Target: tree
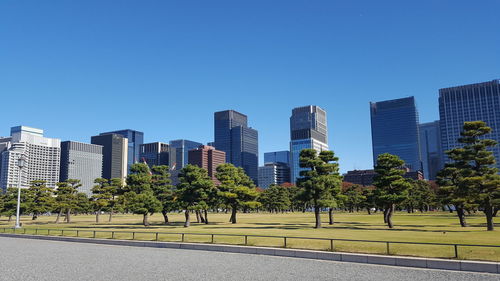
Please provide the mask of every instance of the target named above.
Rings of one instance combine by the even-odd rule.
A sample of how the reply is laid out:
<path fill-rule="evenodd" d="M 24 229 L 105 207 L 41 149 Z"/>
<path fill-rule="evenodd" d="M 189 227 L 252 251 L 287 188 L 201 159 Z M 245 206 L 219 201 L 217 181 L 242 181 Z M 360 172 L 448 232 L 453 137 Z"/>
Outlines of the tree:
<path fill-rule="evenodd" d="M 39 215 L 49 212 L 53 209 L 55 202 L 53 189 L 46 186 L 46 182 L 42 180 L 36 180 L 31 183 L 31 185 L 27 191 L 28 202 L 27 203 L 28 212 L 32 213 L 32 220 L 36 220 Z"/>
<path fill-rule="evenodd" d="M 92 212 L 93 210 L 91 203 L 86 193 L 80 192 L 76 194 L 76 206 L 74 210 L 74 213 L 76 214 L 85 213 L 83 214 L 88 214 Z"/>
<path fill-rule="evenodd" d="M 236 167 L 232 164 L 227 163 L 218 166 L 217 169 L 216 177 L 220 182 L 218 195 L 226 206 L 231 208 L 232 212 L 230 218 L 230 222 L 234 224 L 237 222 L 236 215 L 239 208 L 246 210 L 250 208 L 255 208 L 261 205 L 255 200 L 258 195 L 258 193 L 253 182 L 245 173 L 242 167 Z"/>
<path fill-rule="evenodd" d="M 96 223 L 100 222 L 99 218 L 102 210 L 108 206 L 113 198 L 113 194 L 112 189 L 116 188 L 110 184 L 108 180 L 103 178 L 99 178 L 94 181 L 96 185 L 91 189 L 92 193 L 93 193 L 92 198 L 92 204 L 96 212 Z"/>
<path fill-rule="evenodd" d="M 66 213 L 66 222 L 69 223 L 71 222 L 71 211 L 77 207 L 78 207 L 77 202 L 77 197 L 76 195 L 78 192 L 77 188 L 81 185 L 78 180 L 69 179 L 68 181 L 62 182 L 57 183 L 57 188 L 55 192 L 56 198 L 55 208 L 58 212 L 57 218 L 55 223 L 59 223 L 60 217 L 65 210 Z"/>
<path fill-rule="evenodd" d="M 152 187 L 152 175 L 147 165 L 142 163 L 135 163 L 130 168 L 130 173 L 127 178 L 127 184 L 126 188 L 127 192 L 124 194 L 127 206 L 129 210 L 136 214 L 143 214 L 143 226 L 149 226 L 148 217 L 156 212 L 161 211 L 162 207 L 161 203 L 154 195 Z"/>
<path fill-rule="evenodd" d="M 494 166 L 496 162 L 494 155 L 490 149 L 497 145 L 496 141 L 483 137 L 493 130 L 482 121 L 474 121 L 470 122 L 465 122 L 461 136 L 458 140 L 462 147 L 453 149 L 446 152 L 450 159 L 455 162 L 448 167 L 453 167 L 456 174 L 455 183 L 456 189 L 450 189 L 450 195 L 456 199 L 458 196 L 457 192 L 464 192 L 465 196 L 464 200 L 475 203 L 485 213 L 488 232 L 494 230 L 493 218 L 495 211 L 495 207 L 500 206 L 500 175 L 498 175 L 498 169 Z M 445 176 L 448 173 L 444 172 Z"/>
<path fill-rule="evenodd" d="M 109 185 L 108 190 L 111 195 L 111 199 L 107 202 L 109 202 L 107 207 L 109 212 L 108 222 L 112 222 L 113 215 L 115 211 L 123 211 L 123 204 L 120 204 L 121 200 L 120 199 L 120 195 L 123 195 L 124 191 L 124 186 L 123 182 L 121 178 L 112 178 Z"/>
<path fill-rule="evenodd" d="M 318 154 L 316 150 L 312 149 L 305 149 L 300 152 L 299 161 L 300 168 L 305 168 L 305 170 L 299 172 L 301 177 L 297 180 L 297 185 L 303 189 L 305 198 L 312 201 L 315 215 L 315 228 L 321 228 L 321 221 L 320 214 L 321 208 L 328 207 L 330 208 L 330 223 L 333 223 L 332 209 L 337 203 L 336 198 L 340 191 L 342 179 L 338 171 L 338 158 L 334 156 L 334 151 L 322 151 Z"/>
<path fill-rule="evenodd" d="M 263 191 L 259 196 L 258 200 L 267 211 L 272 212 L 278 213 L 279 212 L 283 212 L 290 209 L 291 205 L 290 195 L 289 188 L 282 186 L 273 184 Z"/>
<path fill-rule="evenodd" d="M 164 218 L 164 223 L 167 224 L 169 223 L 168 212 L 173 210 L 175 203 L 175 197 L 171 183 L 170 175 L 169 171 L 169 167 L 164 165 L 158 166 L 153 166 L 151 170 L 152 174 L 152 188 L 155 195 L 157 199 L 161 202 L 162 206 L 161 212 Z"/>
<path fill-rule="evenodd" d="M 366 196 L 363 195 L 363 188 L 360 186 L 355 184 L 348 187 L 347 188 L 343 193 L 345 196 L 345 200 L 344 202 L 349 212 L 359 211 L 358 210 L 363 207 L 363 204 L 366 200 Z"/>
<path fill-rule="evenodd" d="M 413 213 L 414 209 L 418 209 L 421 213 L 430 209 L 430 205 L 434 203 L 436 197 L 433 191 L 429 182 L 424 180 L 418 180 L 408 179 L 407 181 L 411 184 L 408 190 L 408 196 L 406 200 L 402 204 L 406 206 L 408 213 Z"/>
<path fill-rule="evenodd" d="M 17 208 L 17 204 L 18 188 L 7 188 L 6 192 L 3 196 L 3 205 L 2 214 L 8 217 L 8 219 L 9 223 L 12 219 L 12 217 L 16 215 Z M 20 214 L 24 214 L 28 208 L 27 199 L 27 190 L 25 189 L 21 189 L 21 195 Z"/>
<path fill-rule="evenodd" d="M 376 186 L 375 193 L 377 198 L 383 206 L 384 210 L 384 220 L 388 225 L 389 228 L 393 228 L 392 216 L 395 210 L 395 206 L 403 202 L 408 197 L 408 189 L 412 186 L 403 176 L 405 172 L 402 168 L 405 162 L 398 157 L 398 156 L 387 153 L 378 155 L 377 160 L 377 164 L 374 171 L 378 174 L 374 178 L 374 185 Z"/>
<path fill-rule="evenodd" d="M 180 182 L 177 186 L 178 199 L 180 203 L 185 211 L 185 222 L 184 227 L 190 227 L 190 211 L 194 210 L 199 211 L 207 208 L 207 201 L 210 190 L 213 189 L 214 185 L 206 170 L 194 165 L 188 165 L 181 169 L 178 177 Z"/>

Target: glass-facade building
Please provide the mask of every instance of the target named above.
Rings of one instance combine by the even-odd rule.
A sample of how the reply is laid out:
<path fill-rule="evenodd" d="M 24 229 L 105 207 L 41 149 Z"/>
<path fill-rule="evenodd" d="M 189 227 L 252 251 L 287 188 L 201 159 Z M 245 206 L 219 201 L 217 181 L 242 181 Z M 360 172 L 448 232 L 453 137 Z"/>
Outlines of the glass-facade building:
<path fill-rule="evenodd" d="M 154 166 L 165 165 L 169 165 L 169 144 L 164 143 L 160 142 L 150 143 L 140 145 L 140 151 L 139 158 L 141 163 L 146 163 L 150 168 Z"/>
<path fill-rule="evenodd" d="M 172 170 L 179 170 L 186 166 L 189 162 L 188 163 L 189 155 L 189 150 L 192 150 L 198 148 L 204 144 L 198 142 L 187 140 L 181 139 L 179 140 L 173 140 L 169 142 L 169 161 Z"/>
<path fill-rule="evenodd" d="M 140 162 L 140 147 L 144 142 L 144 134 L 145 133 L 129 129 L 124 129 L 126 130 L 121 130 L 104 133 L 100 135 L 111 134 L 117 134 L 122 136 L 128 140 L 128 157 L 127 155 L 128 163 L 128 170 L 132 164 Z"/>
<path fill-rule="evenodd" d="M 289 165 L 290 159 L 290 151 L 286 150 L 288 151 L 282 151 L 270 152 L 264 153 L 264 163 L 284 163 L 288 165 Z"/>
<path fill-rule="evenodd" d="M 442 151 L 446 151 L 460 146 L 458 139 L 463 128 L 464 121 L 484 121 L 488 126 L 492 128 L 492 132 L 484 137 L 500 142 L 500 80 L 493 80 L 493 81 L 440 89 L 439 92 L 439 108 Z M 496 145 L 492 150 L 497 161 L 497 167 L 500 168 L 500 145 Z M 446 155 L 443 154 L 444 162 L 449 161 Z"/>
<path fill-rule="evenodd" d="M 396 155 L 405 162 L 405 166 L 413 171 L 422 171 L 419 132 L 419 120 L 414 97 L 404 98 L 370 103 L 371 123 L 372 138 L 373 162 L 375 167 L 378 155 L 385 153 Z"/>
<path fill-rule="evenodd" d="M 129 154 L 128 151 L 128 139 L 119 134 L 103 134 L 96 136 L 91 136 L 91 143 L 94 144 L 101 145 L 102 147 L 103 160 L 102 177 L 106 179 L 121 178 L 124 182 L 128 173 L 128 165 L 129 161 L 127 159 Z"/>
<path fill-rule="evenodd" d="M 217 150 L 225 151 L 226 155 L 226 162 L 231 163 L 238 167 L 242 167 L 250 178 L 256 183 L 258 182 L 258 131 L 248 126 L 247 116 L 236 111 L 232 110 L 227 110 L 214 113 L 214 140 L 213 144 Z"/>
<path fill-rule="evenodd" d="M 438 172 L 442 167 L 442 154 L 440 134 L 440 130 L 439 121 L 433 121 L 435 122 L 424 123 L 419 125 L 420 143 L 423 168 L 424 178 L 431 180 L 435 180 Z"/>
<path fill-rule="evenodd" d="M 295 183 L 296 179 L 300 177 L 300 172 L 302 169 L 299 164 L 299 160 L 300 152 L 304 149 L 314 149 L 319 152 L 324 150 L 328 150 L 328 135 L 326 111 L 318 106 L 310 105 L 309 106 L 297 107 L 292 110 L 292 115 L 290 118 L 290 133 L 291 137 L 290 148 L 290 158 L 291 182 Z"/>

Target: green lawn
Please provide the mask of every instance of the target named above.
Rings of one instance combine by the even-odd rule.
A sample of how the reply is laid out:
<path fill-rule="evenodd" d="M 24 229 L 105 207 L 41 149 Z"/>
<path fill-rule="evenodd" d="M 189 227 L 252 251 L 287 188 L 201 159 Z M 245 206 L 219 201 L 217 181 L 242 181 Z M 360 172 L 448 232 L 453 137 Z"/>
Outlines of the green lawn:
<path fill-rule="evenodd" d="M 22 222 L 28 233 L 34 233 L 34 228 L 69 229 L 80 229 L 79 236 L 88 237 L 93 236 L 93 230 L 117 231 L 114 235 L 118 239 L 132 239 L 132 234 L 118 231 L 138 231 L 147 233 L 136 233 L 135 240 L 156 240 L 155 232 L 160 232 L 159 241 L 180 241 L 181 235 L 167 234 L 177 232 L 196 233 L 233 234 L 311 237 L 414 242 L 425 242 L 471 244 L 500 245 L 500 230 L 486 231 L 484 215 L 479 214 L 467 217 L 471 227 L 461 228 L 456 217 L 452 214 L 441 212 L 422 214 L 408 214 L 399 212 L 394 215 L 395 228 L 391 230 L 387 228 L 380 213 L 369 215 L 365 213 L 339 213 L 335 215 L 336 222 L 333 226 L 327 225 L 327 215 L 323 214 L 324 227 L 320 229 L 313 229 L 314 215 L 309 213 L 272 214 L 266 213 L 238 214 L 238 224 L 228 224 L 229 214 L 209 214 L 210 225 L 194 223 L 188 228 L 183 227 L 184 214 L 170 214 L 172 225 L 162 225 L 162 215 L 158 214 L 151 217 L 152 226 L 146 228 L 142 226 L 142 216 L 132 215 L 115 215 L 113 222 L 95 224 L 95 216 L 78 215 L 72 217 L 73 222 L 69 224 L 64 223 L 54 224 L 55 217 L 42 216 L 36 221 L 31 221 L 31 217 L 23 217 Z M 390 254 L 449 258 L 454 256 L 454 248 L 449 246 L 407 245 L 390 244 Z M 381 243 L 349 242 L 335 241 L 335 251 L 378 253 L 385 254 L 387 244 Z M 500 248 L 459 247 L 459 258 L 500 261 Z M 330 246 L 330 241 L 295 239 L 287 239 L 287 247 L 328 250 Z M 262 238 L 248 237 L 248 245 L 283 247 L 283 238 Z M 216 236 L 215 243 L 244 244 L 244 237 Z M 211 236 L 185 235 L 185 242 L 211 242 Z M 0 227 L 13 226 L 13 222 L 8 223 L 6 217 L 0 217 Z M 111 238 L 111 233 L 97 232 L 96 236 L 100 238 Z M 64 236 L 75 236 L 77 232 L 65 231 Z M 103 215 L 100 220 L 107 221 L 107 215 Z M 51 235 L 60 235 L 60 232 L 52 231 Z M 498 222 L 495 227 L 500 228 Z"/>

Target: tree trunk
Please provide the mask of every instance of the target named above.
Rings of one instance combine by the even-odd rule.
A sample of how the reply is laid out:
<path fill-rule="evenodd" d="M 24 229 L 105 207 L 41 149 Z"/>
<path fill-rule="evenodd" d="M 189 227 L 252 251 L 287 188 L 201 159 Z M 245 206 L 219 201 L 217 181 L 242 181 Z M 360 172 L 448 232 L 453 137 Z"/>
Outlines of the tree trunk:
<path fill-rule="evenodd" d="M 205 224 L 205 219 L 201 210 L 198 211 L 199 214 L 201 223 Z"/>
<path fill-rule="evenodd" d="M 488 231 L 492 231 L 494 230 L 493 215 L 494 211 L 493 208 L 489 202 L 488 202 L 485 207 L 484 212 L 486 216 L 487 225 L 487 229 Z"/>
<path fill-rule="evenodd" d="M 8 220 L 8 222 L 11 222 L 12 220 L 12 215 L 9 215 Z"/>
<path fill-rule="evenodd" d="M 396 205 L 392 204 L 388 207 L 389 212 L 388 210 L 387 217 L 387 221 L 388 227 L 392 229 L 393 227 L 392 216 L 394 212 L 395 206 Z"/>
<path fill-rule="evenodd" d="M 144 214 L 143 215 L 143 224 L 146 228 L 147 227 L 150 225 L 148 220 L 149 214 L 150 213 L 146 213 Z"/>
<path fill-rule="evenodd" d="M 320 207 L 315 203 L 314 211 L 315 215 L 315 227 L 313 228 L 321 228 L 321 224 L 320 211 Z"/>
<path fill-rule="evenodd" d="M 458 216 L 461 227 L 467 227 L 467 225 L 465 213 L 463 208 L 461 207 L 457 207 L 456 205 L 457 216 Z"/>
<path fill-rule="evenodd" d="M 96 213 L 96 223 L 99 223 L 100 215 L 101 210 L 98 210 Z"/>
<path fill-rule="evenodd" d="M 71 210 L 69 207 L 66 211 L 66 222 L 69 223 L 71 222 L 71 218 L 70 216 Z"/>
<path fill-rule="evenodd" d="M 497 214 L 499 210 L 499 208 L 494 208 L 493 215 L 493 217 L 497 217 Z"/>
<path fill-rule="evenodd" d="M 57 225 L 60 221 L 60 218 L 62 214 L 62 209 L 60 209 L 56 218 L 55 224 L 56 223 Z"/>
<path fill-rule="evenodd" d="M 196 217 L 197 223 L 200 223 L 200 215 L 199 210 L 195 210 Z"/>
<path fill-rule="evenodd" d="M 452 213 L 453 213 L 453 211 L 450 205 L 446 205 L 448 209 L 449 212 Z"/>
<path fill-rule="evenodd" d="M 206 209 L 204 210 L 205 220 L 205 224 L 208 224 L 209 223 L 208 218 L 208 214 L 206 213 L 208 213 Z"/>
<path fill-rule="evenodd" d="M 185 222 L 184 227 L 189 227 L 190 225 L 190 217 L 189 210 L 185 210 Z"/>
<path fill-rule="evenodd" d="M 329 225 L 333 225 L 334 223 L 333 212 L 333 208 L 329 208 Z"/>
<path fill-rule="evenodd" d="M 169 219 L 167 211 L 162 211 L 162 213 L 164 220 L 164 224 L 168 225 L 169 223 Z"/>
<path fill-rule="evenodd" d="M 112 222 L 113 210 L 113 208 L 110 209 L 110 210 L 108 222 Z"/>
<path fill-rule="evenodd" d="M 237 220 L 236 222 L 236 218 L 237 208 L 233 207 L 231 213 L 230 221 L 232 224 L 236 224 Z"/>
<path fill-rule="evenodd" d="M 37 220 L 38 216 L 35 212 L 32 217 L 32 220 Z"/>
<path fill-rule="evenodd" d="M 368 215 L 371 215 L 371 208 L 367 208 Z"/>
<path fill-rule="evenodd" d="M 383 212 L 384 222 L 385 223 L 387 223 L 387 219 L 389 210 L 389 208 L 385 208 Z"/>

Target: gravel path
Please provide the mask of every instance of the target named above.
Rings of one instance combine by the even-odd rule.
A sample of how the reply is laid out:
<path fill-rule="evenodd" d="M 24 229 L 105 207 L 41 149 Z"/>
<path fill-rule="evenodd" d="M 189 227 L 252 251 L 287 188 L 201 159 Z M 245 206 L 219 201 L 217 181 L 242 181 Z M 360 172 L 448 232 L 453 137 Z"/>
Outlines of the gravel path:
<path fill-rule="evenodd" d="M 424 281 L 450 280 L 457 281 L 491 280 L 500 281 L 500 275 L 433 270 L 362 264 L 255 255 L 188 250 L 148 248 L 88 244 L 78 243 L 21 239 L 0 237 L 0 280 L 117 280 L 121 281 L 130 280 L 263 280 L 279 281 L 284 280 L 345 280 Z"/>

